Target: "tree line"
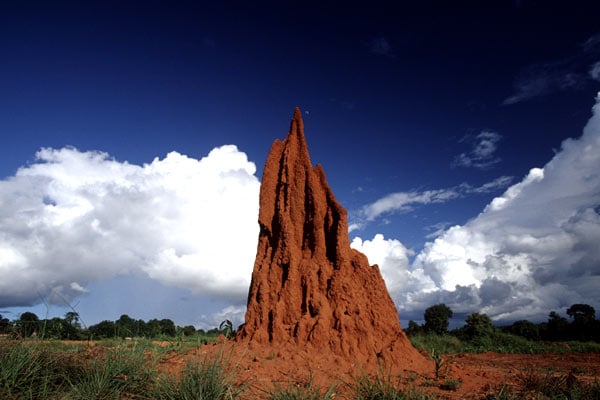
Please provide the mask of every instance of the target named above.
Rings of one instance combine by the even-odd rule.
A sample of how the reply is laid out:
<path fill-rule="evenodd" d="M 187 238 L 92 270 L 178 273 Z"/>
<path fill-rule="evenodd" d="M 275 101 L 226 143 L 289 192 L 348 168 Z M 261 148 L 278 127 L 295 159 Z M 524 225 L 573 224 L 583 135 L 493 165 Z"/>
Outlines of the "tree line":
<path fill-rule="evenodd" d="M 25 338 L 36 337 L 44 339 L 79 340 L 134 337 L 157 338 L 163 337 L 206 336 L 216 336 L 223 334 L 229 337 L 233 332 L 232 325 L 229 320 L 223 321 L 219 327 L 208 330 L 198 329 L 191 325 L 183 326 L 177 326 L 171 319 L 152 319 L 148 321 L 132 318 L 125 314 L 115 321 L 105 320 L 88 327 L 83 327 L 78 313 L 72 311 L 66 313 L 63 318 L 40 319 L 35 313 L 27 312 L 22 313 L 17 320 L 10 321 L 0 315 L 0 334 L 16 338 Z"/>
<path fill-rule="evenodd" d="M 594 308 L 587 304 L 574 304 L 565 311 L 569 319 L 560 315 L 556 311 L 551 311 L 546 322 L 536 323 L 526 320 L 518 320 L 510 325 L 495 327 L 488 315 L 481 313 L 470 313 L 465 320 L 465 326 L 449 331 L 449 320 L 453 315 L 453 311 L 445 304 L 441 303 L 427 308 L 424 313 L 424 324 L 420 325 L 413 321 L 409 321 L 406 331 L 407 335 L 412 336 L 424 333 L 431 333 L 442 335 L 449 333 L 460 338 L 468 339 L 489 336 L 496 328 L 503 332 L 523 337 L 533 341 L 593 341 L 600 342 L 600 320 L 596 319 Z"/>

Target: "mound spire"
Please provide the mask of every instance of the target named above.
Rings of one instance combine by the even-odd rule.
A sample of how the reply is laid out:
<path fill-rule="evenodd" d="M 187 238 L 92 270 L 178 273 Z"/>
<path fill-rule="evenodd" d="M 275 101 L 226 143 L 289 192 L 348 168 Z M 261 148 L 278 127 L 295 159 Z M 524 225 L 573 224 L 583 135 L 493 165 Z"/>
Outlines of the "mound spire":
<path fill-rule="evenodd" d="M 305 137 L 301 111 L 296 107 L 286 140 L 275 140 L 266 161 L 261 184 L 259 218 L 260 232 L 248 300 L 245 324 L 240 329 L 236 340 L 278 347 L 299 346 L 332 353 L 362 363 L 379 362 L 383 358 L 392 363 L 407 366 L 424 363 L 424 359 L 411 345 L 400 326 L 397 310 L 388 292 L 377 265 L 370 266 L 366 256 L 350 247 L 346 211 L 335 198 L 321 166 L 312 166 Z"/>

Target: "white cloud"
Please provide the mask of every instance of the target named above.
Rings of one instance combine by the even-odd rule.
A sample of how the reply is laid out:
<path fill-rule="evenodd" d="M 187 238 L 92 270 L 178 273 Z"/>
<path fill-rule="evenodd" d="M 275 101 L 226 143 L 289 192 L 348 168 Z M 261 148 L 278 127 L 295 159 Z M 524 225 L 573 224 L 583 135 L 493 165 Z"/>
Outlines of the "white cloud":
<path fill-rule="evenodd" d="M 590 67 L 589 74 L 590 76 L 593 80 L 600 81 L 600 61 L 599 61 L 595 63 Z"/>
<path fill-rule="evenodd" d="M 466 137 L 462 140 L 470 143 L 472 147 L 470 151 L 462 153 L 456 157 L 453 164 L 456 166 L 467 167 L 472 167 L 480 169 L 486 169 L 500 162 L 500 159 L 494 155 L 497 149 L 498 143 L 502 137 L 501 135 L 492 131 L 486 130 L 473 137 Z"/>
<path fill-rule="evenodd" d="M 411 276 L 422 276 L 423 286 L 412 286 L 409 291 L 396 291 L 392 293 L 402 313 L 410 314 L 439 302 L 444 302 L 458 312 L 484 312 L 496 319 L 543 318 L 552 310 L 563 309 L 575 303 L 587 303 L 596 306 L 600 305 L 600 246 L 600 143 L 600 94 L 593 115 L 579 139 L 568 139 L 563 142 L 561 150 L 542 168 L 533 168 L 523 180 L 507 189 L 502 196 L 495 198 L 480 215 L 461 226 L 453 226 L 424 247 L 410 267 L 398 264 L 401 271 L 409 270 Z M 388 275 L 395 279 L 400 276 Z"/>
<path fill-rule="evenodd" d="M 259 182 L 255 175 L 255 165 L 232 144 L 213 149 L 206 157 L 199 160 L 174 152 L 142 166 L 117 161 L 100 152 L 82 152 L 72 148 L 39 150 L 36 163 L 19 169 L 16 175 L 0 181 L 0 275 L 0 302 L 3 306 L 32 304 L 54 292 L 71 299 L 85 292 L 89 283 L 122 275 L 141 272 L 165 284 L 219 297 L 243 302 L 247 292 L 255 253 L 255 239 L 258 234 L 257 222 Z"/>
<path fill-rule="evenodd" d="M 368 221 L 372 221 L 384 214 L 395 212 L 404 212 L 412 210 L 416 205 L 437 204 L 444 203 L 448 201 L 463 197 L 469 194 L 479 194 L 492 192 L 508 186 L 513 178 L 506 176 L 502 176 L 493 180 L 478 187 L 474 187 L 466 183 L 450 188 L 422 191 L 397 192 L 389 194 L 362 208 L 361 215 Z M 362 228 L 364 223 L 353 221 L 350 231 Z"/>
<path fill-rule="evenodd" d="M 415 290 L 417 288 L 421 290 L 433 289 L 435 287 L 430 278 L 422 274 L 421 271 L 411 271 L 408 258 L 414 255 L 414 251 L 405 247 L 399 240 L 391 239 L 385 239 L 382 234 L 377 234 L 370 240 L 364 240 L 359 237 L 355 237 L 351 243 L 351 247 L 363 253 L 368 257 L 370 264 L 377 264 L 386 283 L 389 293 L 398 293 Z"/>

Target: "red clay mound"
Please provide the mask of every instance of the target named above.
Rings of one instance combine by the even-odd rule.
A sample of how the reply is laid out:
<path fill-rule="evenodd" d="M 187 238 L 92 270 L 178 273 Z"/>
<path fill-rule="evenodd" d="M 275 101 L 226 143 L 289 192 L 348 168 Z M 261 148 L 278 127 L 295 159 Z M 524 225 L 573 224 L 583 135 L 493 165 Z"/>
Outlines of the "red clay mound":
<path fill-rule="evenodd" d="M 245 324 L 241 327 L 236 339 L 238 345 L 246 344 L 253 350 L 269 348 L 276 354 L 304 354 L 303 359 L 308 360 L 314 355 L 315 360 L 331 355 L 332 360 L 347 360 L 347 364 L 370 372 L 382 364 L 393 370 L 433 371 L 433 367 L 410 343 L 400 326 L 398 314 L 377 266 L 370 266 L 366 256 L 350 247 L 346 211 L 337 201 L 326 180 L 325 174 L 320 164 L 313 168 L 306 143 L 300 109 L 296 109 L 288 135 L 284 141 L 275 140 L 266 162 L 261 185 L 259 218 L 260 230 L 257 252 L 249 294 Z"/>

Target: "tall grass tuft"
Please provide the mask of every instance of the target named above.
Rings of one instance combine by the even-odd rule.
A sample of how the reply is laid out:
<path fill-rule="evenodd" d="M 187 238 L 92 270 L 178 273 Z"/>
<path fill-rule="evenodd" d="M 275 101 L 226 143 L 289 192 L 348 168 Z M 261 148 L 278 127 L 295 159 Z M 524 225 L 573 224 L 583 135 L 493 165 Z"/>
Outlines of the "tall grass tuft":
<path fill-rule="evenodd" d="M 167 376 L 160 381 L 156 389 L 154 398 L 164 400 L 221 400 L 238 398 L 244 389 L 244 385 L 237 385 L 233 372 L 227 370 L 228 363 L 221 354 L 211 356 L 208 356 L 200 362 L 196 361 L 189 362 L 185 367 L 178 378 Z"/>
<path fill-rule="evenodd" d="M 399 389 L 400 383 L 394 384 L 391 377 L 379 371 L 376 375 L 372 377 L 364 373 L 354 379 L 353 387 L 354 391 L 353 399 L 358 400 L 432 400 L 436 398 L 435 396 L 419 391 L 413 387 L 407 390 Z"/>
<path fill-rule="evenodd" d="M 331 400 L 335 398 L 336 394 L 334 386 L 329 387 L 324 393 L 321 389 L 313 385 L 312 377 L 306 382 L 291 384 L 286 387 L 275 386 L 275 387 L 268 395 L 268 400 Z"/>
<path fill-rule="evenodd" d="M 63 372 L 69 365 L 62 361 L 57 353 L 51 352 L 39 346 L 32 344 L 8 343 L 0 345 L 0 398 L 12 399 L 14 398 L 25 399 L 48 398 L 61 391 L 64 387 Z"/>
<path fill-rule="evenodd" d="M 155 374 L 152 361 L 145 357 L 144 347 L 137 347 L 119 347 L 106 351 L 104 357 L 91 360 L 80 374 L 74 374 L 67 378 L 71 386 L 69 398 L 76 400 L 99 399 L 117 399 L 124 395 L 131 396 L 141 395 L 147 392 L 151 383 L 155 381 Z"/>

